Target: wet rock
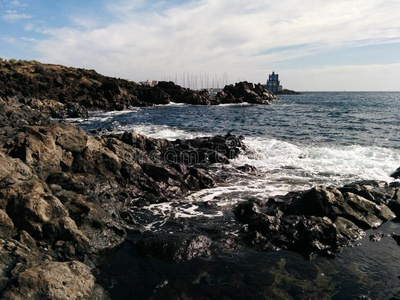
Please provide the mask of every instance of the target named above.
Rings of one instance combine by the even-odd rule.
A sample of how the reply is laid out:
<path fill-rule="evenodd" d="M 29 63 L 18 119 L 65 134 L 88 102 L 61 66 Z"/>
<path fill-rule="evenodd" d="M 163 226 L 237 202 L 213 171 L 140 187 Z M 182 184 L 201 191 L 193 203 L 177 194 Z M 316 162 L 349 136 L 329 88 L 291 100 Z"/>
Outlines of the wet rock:
<path fill-rule="evenodd" d="M 245 165 L 237 167 L 238 170 L 246 173 L 257 173 L 257 168 L 251 165 L 245 164 Z"/>
<path fill-rule="evenodd" d="M 198 256 L 207 255 L 209 246 L 211 245 L 211 240 L 203 235 L 194 236 L 179 234 L 175 234 L 173 235 L 155 235 L 144 238 L 136 243 L 137 250 L 142 255 L 150 256 L 178 263 L 190 260 Z"/>
<path fill-rule="evenodd" d="M 393 192 L 389 186 L 378 182 L 366 182 L 357 184 L 357 190 L 349 186 L 337 189 L 332 187 L 316 187 L 304 192 L 292 192 L 285 196 L 277 197 L 268 201 L 247 201 L 239 204 L 234 210 L 235 217 L 240 222 L 246 224 L 241 234 L 247 244 L 268 250 L 275 249 L 286 249 L 301 253 L 308 257 L 317 254 L 330 256 L 339 251 L 344 247 L 348 246 L 365 235 L 364 230 L 378 227 L 384 222 L 394 218 L 395 214 L 384 204 L 375 203 L 390 203 Z M 349 190 L 364 194 L 369 197 L 374 196 L 374 202 L 359 195 L 355 194 Z"/>
<path fill-rule="evenodd" d="M 381 240 L 384 236 L 385 235 L 381 232 L 379 232 L 377 233 L 371 234 L 369 237 L 370 241 L 373 242 L 377 242 L 381 241 Z"/>
<path fill-rule="evenodd" d="M 342 194 L 338 189 L 332 188 L 317 187 L 308 191 L 301 197 L 293 202 L 290 212 L 297 215 L 305 215 L 326 216 L 331 218 L 344 217 L 364 229 L 375 228 L 381 225 L 383 222 L 394 218 L 395 214 L 385 205 L 379 205 L 358 195 L 348 192 Z"/>
<path fill-rule="evenodd" d="M 188 176 L 191 176 L 197 180 L 199 184 L 199 188 L 202 189 L 210 188 L 214 186 L 215 186 L 215 182 L 213 178 L 204 171 L 198 168 L 191 168 L 189 171 Z"/>
<path fill-rule="evenodd" d="M 400 166 L 395 172 L 391 174 L 391 178 L 392 177 L 396 179 L 400 178 Z"/>

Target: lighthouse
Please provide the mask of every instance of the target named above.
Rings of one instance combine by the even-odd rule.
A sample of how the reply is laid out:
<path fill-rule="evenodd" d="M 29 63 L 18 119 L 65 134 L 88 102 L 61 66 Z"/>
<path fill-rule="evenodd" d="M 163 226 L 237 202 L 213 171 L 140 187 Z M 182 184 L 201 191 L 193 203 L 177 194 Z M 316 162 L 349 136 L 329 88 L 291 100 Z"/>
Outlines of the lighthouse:
<path fill-rule="evenodd" d="M 282 86 L 280 85 L 279 76 L 277 73 L 276 75 L 274 71 L 269 75 L 269 79 L 267 82 L 266 87 L 268 91 L 275 93 L 282 90 Z"/>

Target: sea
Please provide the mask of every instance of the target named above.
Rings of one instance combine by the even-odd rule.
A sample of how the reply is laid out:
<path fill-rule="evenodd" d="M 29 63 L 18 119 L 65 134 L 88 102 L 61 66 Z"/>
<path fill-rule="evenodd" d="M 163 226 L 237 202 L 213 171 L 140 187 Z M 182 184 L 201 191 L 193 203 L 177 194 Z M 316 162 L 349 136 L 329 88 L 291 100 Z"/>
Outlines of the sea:
<path fill-rule="evenodd" d="M 176 218 L 184 219 L 193 224 L 218 222 L 227 228 L 227 234 L 235 235 L 235 231 L 229 231 L 229 224 L 233 223 L 232 209 L 237 203 L 252 197 L 263 199 L 297 190 L 305 190 L 317 185 L 340 186 L 360 180 L 379 180 L 390 182 L 395 180 L 389 176 L 400 166 L 400 92 L 306 92 L 299 95 L 279 95 L 280 100 L 267 105 L 242 104 L 238 105 L 200 106 L 174 104 L 144 108 L 137 108 L 120 112 L 95 113 L 86 119 L 70 119 L 86 130 L 106 128 L 109 133 L 132 130 L 150 137 L 174 140 L 230 133 L 243 136 L 246 149 L 228 165 L 216 165 L 210 170 L 217 175 L 232 174 L 215 188 L 199 191 L 170 203 L 155 204 L 142 208 L 155 217 L 151 221 L 143 220 L 146 230 L 157 232 L 168 232 L 168 220 Z M 133 295 L 139 299 L 388 299 L 400 290 L 400 247 L 389 235 L 394 232 L 400 235 L 400 224 L 395 220 L 386 223 L 379 229 L 367 232 L 367 236 L 352 247 L 345 249 L 333 259 L 319 258 L 310 261 L 297 254 L 285 251 L 263 252 L 248 250 L 211 259 L 200 258 L 177 265 L 150 258 L 138 257 L 132 245 L 125 245 L 104 267 L 99 280 L 108 287 L 111 297 L 117 299 L 129 299 Z M 246 164 L 254 166 L 259 170 L 256 175 L 243 174 L 235 168 Z M 380 242 L 369 242 L 368 235 L 378 231 L 387 234 Z M 204 209 L 202 203 L 213 203 L 213 209 Z"/>

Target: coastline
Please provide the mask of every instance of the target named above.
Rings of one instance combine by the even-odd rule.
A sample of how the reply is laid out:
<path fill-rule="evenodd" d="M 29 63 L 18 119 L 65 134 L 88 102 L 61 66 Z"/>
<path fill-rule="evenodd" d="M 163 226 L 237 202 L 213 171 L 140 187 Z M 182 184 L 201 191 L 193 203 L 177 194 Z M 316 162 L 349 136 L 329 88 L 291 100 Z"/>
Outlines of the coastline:
<path fill-rule="evenodd" d="M 224 180 L 209 173 L 209 167 L 215 164 L 227 164 L 246 149 L 241 137 L 230 135 L 171 141 L 149 138 L 133 132 L 116 133 L 110 132 L 105 135 L 89 134 L 76 126 L 62 122 L 51 124 L 51 117 L 88 117 L 89 108 L 124 109 L 130 94 L 125 82 L 118 80 L 118 87 L 108 82 L 109 89 L 102 90 L 103 95 L 95 102 L 83 105 L 60 98 L 57 83 L 64 87 L 66 79 L 52 75 L 44 76 L 51 79 L 50 87 L 42 86 L 40 80 L 36 83 L 17 76 L 0 91 L 2 113 L 1 144 L 1 225 L 2 231 L 1 254 L 5 261 L 2 294 L 5 300 L 30 295 L 40 296 L 43 290 L 50 292 L 59 289 L 58 280 L 65 280 L 64 293 L 81 293 L 85 299 L 96 293 L 103 300 L 108 294 L 96 282 L 93 272 L 109 254 L 126 243 L 129 232 L 144 232 L 141 219 L 152 218 L 139 210 L 143 206 L 182 199 L 191 192 L 216 186 Z M 237 235 L 225 237 L 223 228 L 212 228 L 213 232 L 190 227 L 185 233 L 178 230 L 170 236 L 154 233 L 136 236 L 133 247 L 144 256 L 180 263 L 199 257 L 211 257 L 255 249 L 264 251 L 287 250 L 299 253 L 308 258 L 316 256 L 331 256 L 363 237 L 366 230 L 377 227 L 400 213 L 399 185 L 380 182 L 361 182 L 338 188 L 322 187 L 275 198 L 271 201 L 244 201 L 233 210 Z M 255 86 L 244 83 L 228 88 L 223 97 L 232 103 L 242 103 L 244 99 L 266 104 L 273 98 L 263 98 L 254 91 Z M 176 94 L 134 86 L 152 100 L 148 103 L 138 96 L 132 103 L 142 106 L 167 101 L 166 94 L 171 97 Z M 198 103 L 209 104 L 207 96 L 179 88 L 174 91 L 184 98 L 188 95 Z M 244 165 L 239 171 L 245 173 L 257 173 L 257 168 Z M 181 228 L 185 222 L 175 219 L 171 228 Z M 50 275 L 38 281 L 33 279 L 44 272 Z M 73 94 L 78 94 L 78 85 L 68 89 Z M 60 299 L 67 294 L 57 294 Z M 92 91 L 95 95 L 100 86 Z"/>

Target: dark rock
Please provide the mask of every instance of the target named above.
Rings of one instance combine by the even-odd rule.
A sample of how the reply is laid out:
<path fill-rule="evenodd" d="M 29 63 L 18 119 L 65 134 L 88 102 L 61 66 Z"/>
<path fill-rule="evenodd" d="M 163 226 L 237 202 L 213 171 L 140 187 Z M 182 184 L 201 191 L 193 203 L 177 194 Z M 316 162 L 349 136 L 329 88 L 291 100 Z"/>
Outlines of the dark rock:
<path fill-rule="evenodd" d="M 222 92 L 219 92 L 216 97 L 221 103 L 237 103 L 246 102 L 256 104 L 268 104 L 272 101 L 277 100 L 274 94 L 268 91 L 263 85 L 259 84 L 254 85 L 245 81 L 246 82 L 240 82 L 235 84 L 234 86 L 232 85 L 225 86 Z"/>
<path fill-rule="evenodd" d="M 150 256 L 178 263 L 190 260 L 196 257 L 208 254 L 208 249 L 211 244 L 211 240 L 204 236 L 199 235 L 197 236 L 192 236 L 175 234 L 173 235 L 157 235 L 146 237 L 136 243 L 137 250 L 142 255 Z"/>
<path fill-rule="evenodd" d="M 214 186 L 215 186 L 215 182 L 213 178 L 204 171 L 198 168 L 191 168 L 189 171 L 188 176 L 191 176 L 198 180 L 200 189 L 210 188 Z"/>
<path fill-rule="evenodd" d="M 238 170 L 246 173 L 257 173 L 257 168 L 251 165 L 245 164 L 245 165 L 237 167 Z"/>
<path fill-rule="evenodd" d="M 337 189 L 332 187 L 317 187 L 304 192 L 293 192 L 266 202 L 254 201 L 247 201 L 239 204 L 234 210 L 235 217 L 238 221 L 247 225 L 241 234 L 247 244 L 269 250 L 274 249 L 286 249 L 302 253 L 308 257 L 314 254 L 326 255 L 330 256 L 364 236 L 364 230 L 377 227 L 387 220 L 393 219 L 395 215 L 384 203 L 390 203 L 394 194 L 391 187 L 379 182 L 363 182 Z M 373 197 L 374 202 L 349 191 L 355 191 L 368 197 Z M 372 238 L 378 240 L 378 234 Z"/>
<path fill-rule="evenodd" d="M 400 177 L 400 166 L 392 175 L 391 173 L 391 177 L 396 178 L 394 179 L 399 179 Z"/>
<path fill-rule="evenodd" d="M 277 95 L 299 95 L 302 93 L 298 92 L 297 92 L 293 90 L 285 89 L 281 89 L 283 90 L 280 90 L 274 93 Z"/>
<path fill-rule="evenodd" d="M 377 233 L 371 234 L 369 237 L 370 241 L 373 242 L 379 242 L 384 236 L 385 235 L 381 232 L 379 232 Z"/>
<path fill-rule="evenodd" d="M 73 117 L 71 118 L 87 117 L 89 110 L 121 110 L 134 106 L 151 106 L 155 104 L 167 104 L 171 102 L 199 105 L 212 105 L 221 103 L 219 98 L 223 99 L 223 103 L 234 103 L 241 101 L 230 94 L 226 97 L 212 98 L 207 90 L 195 91 L 181 87 L 171 82 L 160 82 L 154 87 L 137 84 L 131 81 L 103 76 L 92 70 L 69 68 L 63 66 L 24 62 L 20 61 L 17 65 L 0 62 L 0 98 L 18 98 L 23 99 L 24 107 L 17 110 L 9 110 L 7 116 L 0 115 L 0 122 L 5 124 L 5 119 L 9 119 L 11 125 L 33 124 L 42 125 L 50 122 L 49 117 L 58 118 Z M 252 87 L 253 91 L 248 92 L 246 88 L 240 90 L 251 103 L 266 103 L 266 99 L 270 97 L 261 86 Z M 8 67 L 6 72 L 3 66 Z"/>

